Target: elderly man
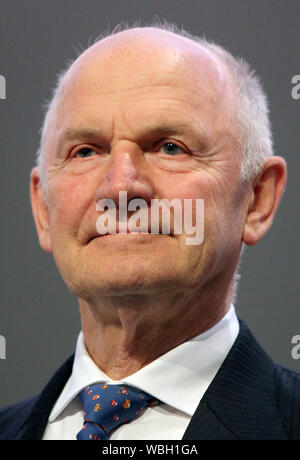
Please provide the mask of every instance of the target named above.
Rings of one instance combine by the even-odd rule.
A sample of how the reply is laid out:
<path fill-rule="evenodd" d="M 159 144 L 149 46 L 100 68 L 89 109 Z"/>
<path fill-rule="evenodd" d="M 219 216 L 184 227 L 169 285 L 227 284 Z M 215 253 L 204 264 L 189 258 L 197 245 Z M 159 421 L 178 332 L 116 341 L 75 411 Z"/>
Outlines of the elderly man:
<path fill-rule="evenodd" d="M 31 195 L 33 211 L 41 248 L 52 254 L 66 285 L 78 298 L 82 324 L 75 354 L 62 367 L 39 396 L 5 409 L 0 414 L 0 430 L 2 439 L 109 439 L 113 440 L 148 439 L 154 440 L 251 439 L 298 439 L 300 435 L 300 376 L 273 363 L 261 348 L 243 321 L 237 318 L 233 303 L 237 267 L 243 246 L 257 244 L 270 228 L 285 187 L 286 167 L 284 159 L 273 155 L 266 100 L 258 80 L 245 62 L 235 58 L 221 47 L 177 31 L 156 27 L 140 27 L 121 31 L 100 40 L 79 56 L 60 78 L 47 112 L 43 128 L 38 165 L 31 174 Z M 192 203 L 189 219 L 198 225 L 197 200 L 204 200 L 204 235 L 199 244 L 186 244 L 187 231 L 175 232 L 173 212 L 169 232 L 163 232 L 161 219 L 158 232 L 151 232 L 151 206 L 156 199 Z M 137 199 L 147 204 L 148 231 L 121 231 L 121 192 L 128 206 L 128 219 L 137 213 L 128 205 Z M 100 234 L 96 221 L 106 211 L 96 205 L 105 201 L 116 204 L 116 231 Z"/>

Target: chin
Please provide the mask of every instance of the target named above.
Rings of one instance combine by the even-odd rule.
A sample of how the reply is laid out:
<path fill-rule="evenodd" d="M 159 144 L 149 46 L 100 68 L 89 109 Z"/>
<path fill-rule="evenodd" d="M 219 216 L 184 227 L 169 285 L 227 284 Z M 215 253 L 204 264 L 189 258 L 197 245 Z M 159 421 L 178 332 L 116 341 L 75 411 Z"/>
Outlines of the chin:
<path fill-rule="evenodd" d="M 163 276 L 162 273 L 145 272 L 140 271 L 121 273 L 114 273 L 108 272 L 102 273 L 98 273 L 98 276 L 90 277 L 88 280 L 85 276 L 81 281 L 74 283 L 74 280 L 69 286 L 72 293 L 78 297 L 83 299 L 88 302 L 94 303 L 98 297 L 108 297 L 136 295 L 154 295 L 164 291 L 167 289 L 176 289 L 178 286 L 178 279 L 174 279 L 174 273 Z"/>

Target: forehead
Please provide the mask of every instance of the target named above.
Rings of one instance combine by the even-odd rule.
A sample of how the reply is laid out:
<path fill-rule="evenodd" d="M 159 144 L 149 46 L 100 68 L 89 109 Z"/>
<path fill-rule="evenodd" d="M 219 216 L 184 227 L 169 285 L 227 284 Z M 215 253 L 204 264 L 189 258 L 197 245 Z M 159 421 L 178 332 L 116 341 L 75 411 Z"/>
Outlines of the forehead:
<path fill-rule="evenodd" d="M 120 109 L 123 104 L 130 117 L 131 108 L 137 114 L 146 110 L 167 108 L 165 103 L 177 113 L 194 110 L 209 113 L 211 117 L 223 115 L 226 120 L 232 106 L 232 84 L 229 72 L 223 62 L 210 51 L 204 47 L 194 43 L 187 39 L 167 32 L 145 29 L 127 31 L 105 39 L 91 47 L 78 58 L 65 75 L 58 94 L 55 116 L 57 126 L 72 115 L 76 118 L 82 111 L 87 115 L 88 108 L 105 111 L 106 115 L 111 110 Z"/>

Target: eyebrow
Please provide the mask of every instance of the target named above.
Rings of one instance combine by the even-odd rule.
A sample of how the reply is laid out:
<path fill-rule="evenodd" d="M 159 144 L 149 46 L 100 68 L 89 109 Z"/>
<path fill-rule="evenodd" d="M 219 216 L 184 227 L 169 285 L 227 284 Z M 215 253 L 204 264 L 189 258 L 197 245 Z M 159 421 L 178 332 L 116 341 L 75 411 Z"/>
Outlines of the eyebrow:
<path fill-rule="evenodd" d="M 90 128 L 86 129 L 82 128 L 68 128 L 63 131 L 60 134 L 58 138 L 57 143 L 59 145 L 66 141 L 68 141 L 74 139 L 83 139 L 92 138 L 96 139 L 102 137 L 103 137 L 104 133 L 100 130 L 99 129 L 95 129 L 95 130 Z"/>
<path fill-rule="evenodd" d="M 169 124 L 165 124 L 145 127 L 139 132 L 137 134 L 136 138 L 138 142 L 145 141 L 154 137 L 168 137 L 174 135 L 183 135 L 191 136 L 203 145 L 208 145 L 208 138 L 206 134 L 204 134 L 200 127 L 196 129 L 191 123 L 176 123 L 172 122 Z M 76 139 L 84 141 L 85 140 L 91 142 L 92 140 L 97 141 L 105 139 L 106 136 L 100 126 L 96 129 L 90 128 L 73 128 L 69 127 L 60 133 L 56 144 L 58 152 L 63 143 Z"/>
<path fill-rule="evenodd" d="M 64 144 L 69 141 L 74 140 L 86 141 L 87 139 L 92 140 L 98 140 L 99 138 L 103 138 L 104 134 L 101 130 L 97 129 L 85 128 L 72 128 L 68 127 L 61 132 L 58 137 L 55 144 L 55 150 L 58 154 Z"/>

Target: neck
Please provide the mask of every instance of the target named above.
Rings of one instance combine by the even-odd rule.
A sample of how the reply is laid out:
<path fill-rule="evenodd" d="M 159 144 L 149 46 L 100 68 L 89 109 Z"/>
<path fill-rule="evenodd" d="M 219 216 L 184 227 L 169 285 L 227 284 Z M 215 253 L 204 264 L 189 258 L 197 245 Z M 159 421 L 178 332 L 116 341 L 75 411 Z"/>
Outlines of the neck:
<path fill-rule="evenodd" d="M 162 292 L 154 296 L 149 294 L 142 294 L 107 297 L 103 297 L 94 303 L 79 299 L 82 327 L 86 347 L 91 357 L 100 369 L 114 380 L 118 380 L 134 373 L 160 356 L 184 342 L 206 331 L 218 322 L 227 312 L 231 304 L 232 292 L 232 282 L 227 290 L 217 289 L 213 284 L 199 289 L 191 295 L 190 292 Z"/>

